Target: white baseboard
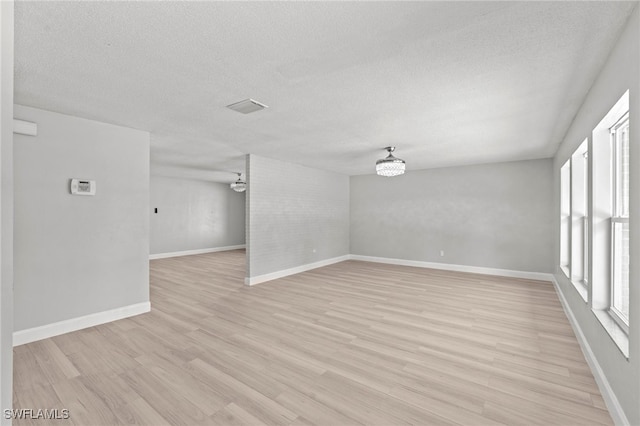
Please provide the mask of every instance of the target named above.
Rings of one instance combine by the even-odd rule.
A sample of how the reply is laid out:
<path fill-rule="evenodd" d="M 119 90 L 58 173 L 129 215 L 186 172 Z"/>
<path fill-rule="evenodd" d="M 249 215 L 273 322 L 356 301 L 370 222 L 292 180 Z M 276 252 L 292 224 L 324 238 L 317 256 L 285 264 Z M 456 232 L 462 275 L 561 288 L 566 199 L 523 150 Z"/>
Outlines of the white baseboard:
<path fill-rule="evenodd" d="M 471 266 L 398 259 L 357 255 L 350 254 L 292 268 L 258 276 L 245 278 L 245 284 L 249 285 L 253 285 L 295 274 L 321 267 L 348 260 L 353 260 L 418 267 L 471 273 L 519 278 L 547 281 L 552 281 L 553 275 L 548 273 L 530 272 Z"/>
<path fill-rule="evenodd" d="M 348 257 L 353 260 L 408 266 L 453 271 L 490 275 L 519 278 L 548 281 L 552 280 L 552 274 L 546 273 L 522 271 L 472 266 L 440 263 L 390 258 L 356 255 L 353 254 Z"/>
<path fill-rule="evenodd" d="M 244 249 L 247 245 L 243 244 L 241 245 L 227 246 L 221 247 L 189 250 L 183 251 L 154 254 L 149 255 L 150 260 L 192 255 L 208 253 L 241 249 Z"/>
<path fill-rule="evenodd" d="M 628 425 L 630 424 L 618 400 L 592 350 L 583 332 L 555 278 L 552 276 L 552 282 L 557 293 L 566 315 L 573 329 L 588 364 L 590 368 L 614 423 L 617 425 Z"/>
<path fill-rule="evenodd" d="M 150 311 L 150 302 L 144 302 L 136 304 L 130 305 L 110 310 L 87 315 L 37 327 L 24 330 L 17 331 L 13 333 L 13 346 L 17 346 L 74 331 L 145 313 Z"/>
<path fill-rule="evenodd" d="M 245 284 L 250 286 L 262 283 L 295 274 L 344 261 L 349 260 L 350 255 L 346 255 L 328 259 L 283 270 L 254 277 L 245 277 Z"/>

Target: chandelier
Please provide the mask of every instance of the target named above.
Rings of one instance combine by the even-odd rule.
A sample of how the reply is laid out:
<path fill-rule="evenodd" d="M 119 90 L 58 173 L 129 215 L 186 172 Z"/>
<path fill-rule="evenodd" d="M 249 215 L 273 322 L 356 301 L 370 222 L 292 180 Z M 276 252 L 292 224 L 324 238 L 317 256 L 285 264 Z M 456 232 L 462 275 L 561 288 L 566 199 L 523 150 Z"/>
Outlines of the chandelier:
<path fill-rule="evenodd" d="M 387 157 L 376 162 L 376 173 L 381 176 L 391 177 L 400 175 L 404 174 L 406 165 L 404 160 L 394 157 L 391 153 L 395 151 L 395 147 L 386 147 L 385 149 L 388 153 Z"/>
<path fill-rule="evenodd" d="M 246 189 L 246 182 L 241 179 L 241 173 L 235 173 L 239 176 L 238 177 L 237 181 L 230 184 L 230 188 L 235 191 L 238 192 L 244 192 Z"/>

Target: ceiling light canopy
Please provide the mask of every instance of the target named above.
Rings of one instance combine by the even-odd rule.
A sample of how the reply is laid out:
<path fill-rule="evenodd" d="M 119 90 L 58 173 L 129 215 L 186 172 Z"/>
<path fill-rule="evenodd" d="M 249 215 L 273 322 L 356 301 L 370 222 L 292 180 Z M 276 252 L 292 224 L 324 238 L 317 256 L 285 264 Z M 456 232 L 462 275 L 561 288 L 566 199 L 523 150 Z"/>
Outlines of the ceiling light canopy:
<path fill-rule="evenodd" d="M 247 99 L 242 101 L 241 101 L 228 105 L 227 104 L 227 108 L 245 114 L 247 114 L 258 111 L 268 108 L 268 106 L 252 99 Z"/>
<path fill-rule="evenodd" d="M 395 151 L 395 147 L 386 147 L 385 149 L 388 153 L 387 157 L 376 162 L 376 173 L 381 176 L 391 177 L 400 175 L 404 174 L 406 165 L 404 160 L 397 158 L 392 155 L 392 152 Z"/>
<path fill-rule="evenodd" d="M 230 188 L 236 192 L 244 192 L 246 189 L 246 182 L 241 179 L 241 173 L 237 173 L 238 177 L 237 181 L 230 184 Z"/>

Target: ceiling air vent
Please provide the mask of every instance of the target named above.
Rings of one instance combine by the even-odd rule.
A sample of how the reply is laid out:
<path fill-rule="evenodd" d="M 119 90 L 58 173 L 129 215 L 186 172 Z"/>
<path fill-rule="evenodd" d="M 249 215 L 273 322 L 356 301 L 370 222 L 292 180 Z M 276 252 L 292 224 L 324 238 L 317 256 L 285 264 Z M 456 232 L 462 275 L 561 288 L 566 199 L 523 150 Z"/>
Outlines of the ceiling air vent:
<path fill-rule="evenodd" d="M 247 99 L 242 101 L 241 101 L 228 105 L 227 104 L 227 108 L 244 114 L 248 114 L 257 111 L 267 108 L 269 107 L 261 103 L 252 99 Z"/>

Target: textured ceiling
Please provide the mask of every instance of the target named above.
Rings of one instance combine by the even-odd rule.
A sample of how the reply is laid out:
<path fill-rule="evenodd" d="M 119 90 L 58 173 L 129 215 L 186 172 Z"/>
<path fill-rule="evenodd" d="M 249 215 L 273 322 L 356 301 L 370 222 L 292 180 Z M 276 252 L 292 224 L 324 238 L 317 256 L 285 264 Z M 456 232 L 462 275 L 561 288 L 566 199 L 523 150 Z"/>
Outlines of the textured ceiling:
<path fill-rule="evenodd" d="M 408 170 L 457 165 L 540 158 L 552 156 L 636 2 L 109 2 L 17 2 L 15 7 L 15 101 L 22 104 L 150 131 L 152 173 L 232 182 L 234 171 L 244 170 L 244 154 L 250 153 L 350 175 L 374 173 L 375 160 L 384 156 L 383 146 L 397 145 L 397 156 L 406 160 Z M 224 106 L 250 97 L 268 105 L 269 109 L 246 115 L 228 110 Z"/>

